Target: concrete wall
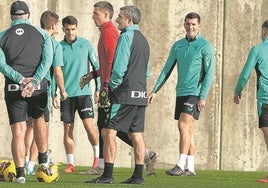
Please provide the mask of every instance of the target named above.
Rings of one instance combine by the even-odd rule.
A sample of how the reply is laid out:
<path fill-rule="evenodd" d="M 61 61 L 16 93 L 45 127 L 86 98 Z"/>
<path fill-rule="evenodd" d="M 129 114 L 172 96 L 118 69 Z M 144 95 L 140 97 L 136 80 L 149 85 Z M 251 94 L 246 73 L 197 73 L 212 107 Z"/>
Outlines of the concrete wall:
<path fill-rule="evenodd" d="M 123 1 L 111 0 L 116 12 L 114 17 L 117 17 L 119 7 L 125 5 L 135 5 L 139 7 L 142 13 L 141 28 L 148 39 L 151 47 L 151 78 L 148 85 L 148 90 L 151 90 L 167 58 L 171 45 L 180 38 L 186 35 L 183 27 L 184 17 L 189 11 L 197 11 L 201 16 L 202 20 L 201 33 L 214 45 L 216 61 L 216 70 L 215 79 L 207 99 L 206 109 L 202 113 L 199 121 L 195 123 L 195 133 L 197 149 L 196 158 L 196 169 L 247 170 L 265 170 L 267 162 L 267 151 L 263 136 L 257 125 L 258 121 L 256 107 L 255 92 L 256 84 L 255 75 L 253 73 L 243 93 L 241 105 L 234 105 L 232 101 L 233 92 L 237 79 L 246 59 L 250 47 L 260 42 L 261 25 L 267 17 L 268 2 L 264 0 L 219 0 L 215 1 L 195 0 L 190 2 L 185 0 L 152 0 L 148 1 L 136 0 L 127 0 Z M 147 108 L 146 117 L 146 126 L 144 135 L 146 140 L 147 147 L 158 152 L 160 156 L 156 168 L 169 168 L 177 162 L 179 151 L 179 133 L 177 127 L 177 122 L 173 119 L 175 99 L 175 89 L 177 74 L 174 70 L 165 85 L 160 91 L 154 103 Z M 78 17 L 79 34 L 90 40 L 96 48 L 98 37 L 98 30 L 91 19 L 92 15 L 93 5 L 98 0 L 36 0 L 28 1 L 31 11 L 31 23 L 39 26 L 39 18 L 42 12 L 48 9 L 57 11 L 61 18 L 70 14 Z M 58 162 L 66 162 L 63 141 L 63 126 L 59 119 L 59 110 L 52 109 L 51 114 L 49 147 L 53 150 L 53 161 Z M 91 165 L 92 159 L 92 149 L 88 141 L 81 121 L 77 117 L 75 130 L 76 150 L 75 160 L 77 165 Z M 10 145 L 11 136 L 3 94 L 3 82 L 0 82 L 0 95 L 1 117 L 0 124 L 1 128 L 0 139 L 0 158 L 11 158 Z M 130 147 L 118 140 L 118 150 L 116 166 L 129 167 L 133 165 L 133 152 Z M 0 5 L 1 10 L 0 15 L 0 31 L 10 26 L 9 14 L 10 0 L 1 0 Z M 60 40 L 64 37 L 61 29 L 56 39 Z M 0 79 L 3 80 L 2 74 Z"/>

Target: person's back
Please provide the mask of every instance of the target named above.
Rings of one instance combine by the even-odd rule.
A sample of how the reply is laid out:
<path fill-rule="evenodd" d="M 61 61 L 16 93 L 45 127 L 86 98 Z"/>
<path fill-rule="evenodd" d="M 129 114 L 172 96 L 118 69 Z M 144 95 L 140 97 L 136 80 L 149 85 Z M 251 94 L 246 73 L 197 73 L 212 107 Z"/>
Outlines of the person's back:
<path fill-rule="evenodd" d="M 42 51 L 42 47 L 44 39 L 41 33 L 34 27 L 29 24 L 28 20 L 17 20 L 12 22 L 12 27 L 3 33 L 3 37 L 1 38 L 1 42 L 0 44 L 6 56 L 6 60 L 8 65 L 9 65 L 14 69 L 18 71 L 22 74 L 27 77 L 33 76 L 36 69 L 40 62 Z"/>
<path fill-rule="evenodd" d="M 49 165 L 47 159 L 47 132 L 45 124 L 44 115 L 47 104 L 47 82 L 44 78 L 47 73 L 48 72 L 52 62 L 52 44 L 49 36 L 44 30 L 30 25 L 29 20 L 30 13 L 28 5 L 22 1 L 14 1 L 11 6 L 10 13 L 12 21 L 10 28 L 0 33 L 0 71 L 5 77 L 5 99 L 12 135 L 11 148 L 16 168 L 16 183 L 25 183 L 25 168 L 24 164 L 25 150 L 25 142 L 26 122 L 30 116 L 34 119 L 34 129 L 38 153 L 39 170 L 48 172 Z"/>
<path fill-rule="evenodd" d="M 124 63 L 125 62 L 129 63 L 121 65 L 117 64 L 118 67 L 114 67 L 112 72 L 111 81 L 109 85 L 111 89 L 110 96 L 112 103 L 129 104 L 134 105 L 142 105 L 147 106 L 146 81 L 147 75 L 147 68 L 149 60 L 149 55 L 150 51 L 149 49 L 149 45 L 146 39 L 140 31 L 138 25 L 134 24 L 135 25 L 127 27 L 125 32 L 121 34 L 118 43 L 119 45 L 123 41 L 127 41 L 128 46 L 123 46 L 127 48 L 117 48 L 115 61 L 120 61 L 120 59 L 125 59 Z M 115 82 L 118 81 L 116 77 L 126 70 L 126 66 L 128 67 L 119 87 L 114 88 Z M 129 58 L 129 61 L 126 61 L 126 58 Z M 125 56 L 129 53 L 129 57 Z M 123 53 L 122 51 L 128 51 Z"/>
<path fill-rule="evenodd" d="M 263 40 L 263 42 L 251 48 L 251 49 L 248 56 L 247 61 L 243 70 L 240 76 L 238 84 L 235 89 L 236 91 L 240 91 L 242 87 L 244 87 L 245 84 L 248 80 L 253 68 L 255 68 L 257 75 L 257 98 L 259 101 L 267 103 L 268 101 L 268 52 L 267 54 L 268 48 L 268 38 L 267 38 Z"/>

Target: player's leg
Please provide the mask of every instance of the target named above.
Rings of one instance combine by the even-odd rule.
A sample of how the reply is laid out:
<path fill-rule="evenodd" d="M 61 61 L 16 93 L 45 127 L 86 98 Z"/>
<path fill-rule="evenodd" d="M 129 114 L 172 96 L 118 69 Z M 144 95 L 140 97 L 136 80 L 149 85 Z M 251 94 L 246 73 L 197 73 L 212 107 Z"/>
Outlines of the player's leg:
<path fill-rule="evenodd" d="M 24 140 L 27 127 L 26 125 L 26 121 L 22 122 L 20 122 L 12 124 L 11 125 L 12 136 L 11 147 L 12 153 L 16 168 L 16 174 L 17 172 L 16 179 L 25 178 L 24 168 L 25 150 L 25 145 Z"/>
<path fill-rule="evenodd" d="M 103 128 L 102 129 L 101 134 L 104 142 L 103 146 L 104 162 L 105 160 L 104 170 L 101 176 L 95 179 L 87 181 L 86 183 L 104 183 L 108 184 L 109 183 L 113 183 L 113 171 L 115 158 L 117 150 L 117 146 L 116 139 L 117 129 L 123 128 L 119 126 L 123 124 L 121 120 L 126 117 L 124 112 L 122 113 L 121 105 L 119 104 L 112 104 L 110 108 L 109 117 L 109 123 Z"/>
<path fill-rule="evenodd" d="M 61 112 L 61 121 L 63 121 L 64 131 L 63 140 L 66 154 L 68 166 L 67 167 L 64 171 L 66 173 L 70 173 L 75 171 L 74 156 L 74 139 L 73 134 L 74 126 L 75 106 L 75 98 L 73 97 L 71 98 L 67 98 L 66 100 L 62 101 L 61 102 L 60 108 Z"/>
<path fill-rule="evenodd" d="M 145 143 L 143 137 L 144 127 L 145 115 L 145 111 L 146 107 L 142 106 L 130 106 L 129 114 L 133 114 L 128 116 L 129 117 L 131 125 L 129 129 L 129 133 L 133 144 L 135 160 L 135 167 L 132 176 L 128 179 L 122 182 L 122 183 L 127 184 L 144 184 L 143 173 L 144 164 L 145 150 L 146 150 Z"/>
<path fill-rule="evenodd" d="M 68 123 L 64 122 L 64 144 L 67 160 L 68 165 L 66 169 L 64 169 L 64 172 L 67 173 L 75 172 L 74 155 L 74 146 L 75 148 L 73 133 L 74 127 L 74 123 Z"/>
<path fill-rule="evenodd" d="M 94 159 L 93 161 L 92 168 L 96 168 L 98 166 L 99 154 L 99 147 L 98 132 L 94 127 L 93 119 L 94 117 L 94 109 L 92 101 L 90 96 L 88 94 L 87 96 L 83 96 L 77 97 L 77 108 L 79 115 L 83 122 L 85 130 L 86 130 L 89 142 L 90 142 L 93 149 L 94 155 L 93 154 Z"/>
<path fill-rule="evenodd" d="M 144 156 L 144 163 L 146 166 L 146 176 L 149 176 L 154 174 L 154 169 L 155 163 L 157 159 L 156 152 L 154 151 L 152 151 L 147 148 L 146 148 Z M 121 139 L 124 142 L 130 146 L 133 147 L 132 140 L 128 133 L 123 132 L 119 131 L 117 133 L 117 137 Z"/>
<path fill-rule="evenodd" d="M 38 162 L 40 167 L 42 167 L 47 168 L 49 164 L 48 163 L 48 159 L 47 152 L 48 148 L 47 131 L 46 123 L 44 117 L 45 112 L 47 107 L 48 100 L 47 87 L 48 84 L 46 79 L 42 79 L 44 80 L 40 83 L 40 89 L 35 91 L 32 97 L 28 99 L 28 113 L 30 117 L 32 117 L 34 125 L 34 137 L 38 150 Z"/>
<path fill-rule="evenodd" d="M 25 165 L 26 167 L 30 159 L 30 149 L 32 144 L 33 138 L 34 140 L 33 129 L 33 125 L 32 118 L 28 118 L 27 123 L 27 128 L 25 136 L 25 151 L 26 149 L 25 156 Z"/>
<path fill-rule="evenodd" d="M 38 158 L 38 149 L 34 139 L 34 135 L 33 126 L 34 128 L 33 120 L 30 116 L 27 121 L 27 128 L 25 138 L 25 145 L 26 149 L 25 160 L 26 173 L 29 175 L 35 175 L 34 167 L 36 162 Z"/>
<path fill-rule="evenodd" d="M 268 148 L 268 104 L 265 104 L 258 101 L 258 108 L 259 124 L 259 128 L 262 130 L 264 138 L 266 145 L 267 150 Z M 259 178 L 258 182 L 267 183 L 268 183 L 268 175 L 266 178 L 260 179 Z"/>
<path fill-rule="evenodd" d="M 172 175 L 179 176 L 184 175 L 184 169 L 186 164 L 186 160 L 188 155 L 191 143 L 191 134 L 192 126 L 194 122 L 194 113 L 197 113 L 198 96 L 185 96 L 183 97 L 178 97 L 176 98 L 175 119 L 178 120 L 178 128 L 180 133 L 179 152 L 180 150 L 179 159 L 176 165 L 170 170 L 166 171 L 167 176 L 168 175 Z"/>
<path fill-rule="evenodd" d="M 25 174 L 24 170 L 25 154 L 25 143 L 24 141 L 27 127 L 26 122 L 27 118 L 27 103 L 25 99 L 21 97 L 21 92 L 19 91 L 14 91 L 9 89 L 9 85 L 17 85 L 7 79 L 5 81 L 5 99 L 7 111 L 8 113 L 9 121 L 11 128 L 12 135 L 11 144 L 11 150 L 14 162 L 15 162 L 16 170 L 16 182 L 21 183 L 25 183 Z"/>
<path fill-rule="evenodd" d="M 94 160 L 92 166 L 92 168 L 96 168 L 98 166 L 99 154 L 99 147 L 98 134 L 95 128 L 94 129 L 93 118 L 85 118 L 87 119 L 83 119 L 83 122 L 85 130 L 86 130 L 89 142 L 90 142 L 94 152 Z"/>
<path fill-rule="evenodd" d="M 186 165 L 184 173 L 184 175 L 189 176 L 194 176 L 195 174 L 194 162 L 195 148 L 194 130 L 194 126 L 192 123 L 190 130 L 190 146 L 186 161 Z"/>
<path fill-rule="evenodd" d="M 48 146 L 47 135 L 47 131 L 46 124 L 44 119 L 44 115 L 41 116 L 41 117 L 34 119 L 34 136 L 37 148 L 38 148 L 38 161 L 41 166 L 42 164 L 48 166 L 47 162 L 47 152 Z"/>

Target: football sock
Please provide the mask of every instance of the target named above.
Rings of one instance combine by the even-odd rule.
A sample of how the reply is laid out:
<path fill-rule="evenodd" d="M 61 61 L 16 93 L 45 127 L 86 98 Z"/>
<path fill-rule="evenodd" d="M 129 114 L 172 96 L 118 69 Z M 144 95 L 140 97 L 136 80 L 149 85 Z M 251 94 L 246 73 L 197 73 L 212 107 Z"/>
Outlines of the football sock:
<path fill-rule="evenodd" d="M 104 159 L 103 158 L 99 158 L 98 165 L 99 168 L 104 169 Z"/>
<path fill-rule="evenodd" d="M 96 168 L 98 165 L 99 158 L 98 157 L 94 157 L 92 168 Z"/>
<path fill-rule="evenodd" d="M 194 167 L 194 155 L 188 155 L 187 158 L 186 168 L 190 170 L 188 171 L 195 172 Z"/>
<path fill-rule="evenodd" d="M 144 159 L 145 164 L 149 163 L 150 161 L 150 156 L 149 151 L 150 150 L 146 149 L 145 156 L 145 161 Z"/>
<path fill-rule="evenodd" d="M 26 155 L 25 158 L 25 162 L 26 166 L 29 161 L 30 156 L 28 155 Z"/>
<path fill-rule="evenodd" d="M 27 166 L 28 169 L 32 171 L 34 169 L 35 163 L 36 162 L 29 161 L 28 165 Z"/>
<path fill-rule="evenodd" d="M 134 179 L 142 179 L 143 177 L 143 171 L 144 165 L 142 164 L 135 164 L 135 168 L 132 176 L 130 176 Z"/>
<path fill-rule="evenodd" d="M 178 160 L 177 166 L 179 166 L 183 171 L 186 163 L 187 155 L 185 154 L 180 154 L 179 161 Z"/>
<path fill-rule="evenodd" d="M 38 162 L 39 164 L 43 164 L 47 163 L 47 152 L 43 152 L 45 153 L 38 153 Z"/>
<path fill-rule="evenodd" d="M 95 145 L 97 146 L 92 146 L 94 154 L 94 158 L 95 157 L 99 158 L 99 153 L 100 155 L 99 149 L 99 145 Z"/>
<path fill-rule="evenodd" d="M 74 166 L 74 154 L 68 154 L 66 155 L 67 157 L 68 164 L 70 164 Z"/>
<path fill-rule="evenodd" d="M 17 167 L 16 170 L 16 178 L 23 177 L 25 177 L 24 167 Z"/>
<path fill-rule="evenodd" d="M 102 175 L 102 177 L 107 178 L 111 178 L 113 174 L 113 171 L 114 163 L 105 163 L 104 171 Z"/>

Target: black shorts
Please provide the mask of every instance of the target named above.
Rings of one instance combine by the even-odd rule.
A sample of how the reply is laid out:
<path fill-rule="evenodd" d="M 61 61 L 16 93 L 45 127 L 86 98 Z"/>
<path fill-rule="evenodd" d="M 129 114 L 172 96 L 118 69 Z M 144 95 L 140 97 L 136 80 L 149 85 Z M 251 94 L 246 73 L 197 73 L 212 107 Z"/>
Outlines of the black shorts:
<path fill-rule="evenodd" d="M 48 124 L 50 117 L 50 113 L 48 107 L 45 109 L 44 116 L 45 122 L 47 122 Z M 28 119 L 32 116 L 30 116 L 28 115 Z M 29 120 L 27 120 L 27 121 L 28 121 Z M 30 123 L 30 125 L 31 125 L 31 124 Z"/>
<path fill-rule="evenodd" d="M 258 110 L 259 118 L 259 128 L 266 127 L 268 127 L 268 104 L 258 102 L 258 106 L 259 112 Z"/>
<path fill-rule="evenodd" d="M 75 113 L 77 109 L 79 115 L 82 120 L 88 118 L 94 118 L 94 111 L 91 98 L 88 94 L 87 96 L 84 96 L 70 97 L 65 100 L 61 102 L 61 108 L 60 106 L 61 114 L 61 121 L 68 123 L 74 123 Z"/>
<path fill-rule="evenodd" d="M 44 116 L 45 122 L 49 122 L 50 118 L 50 112 L 48 106 L 45 111 Z"/>
<path fill-rule="evenodd" d="M 12 124 L 20 122 L 27 121 L 29 116 L 30 116 L 34 119 L 36 119 L 40 117 L 44 114 L 47 107 L 48 96 L 47 95 L 47 82 L 45 79 L 42 81 L 38 90 L 36 90 L 30 98 L 25 98 L 21 97 L 21 86 L 7 79 L 6 78 L 5 85 L 5 100 L 10 124 Z"/>
<path fill-rule="evenodd" d="M 109 115 L 109 109 L 99 108 L 98 109 L 98 115 L 97 124 L 100 129 L 100 130 L 107 124 Z"/>
<path fill-rule="evenodd" d="M 142 132 L 144 132 L 144 128 L 145 112 L 146 106 L 125 105 L 123 104 L 112 104 L 110 110 L 108 125 L 107 124 L 106 128 L 115 130 L 127 133 Z"/>
<path fill-rule="evenodd" d="M 193 116 L 194 118 L 194 119 L 198 120 L 199 119 L 200 111 L 199 112 L 198 107 L 199 97 L 197 96 L 181 96 L 176 98 L 176 103 L 174 119 L 177 120 L 180 118 L 180 114 L 182 113 L 186 113 Z"/>

